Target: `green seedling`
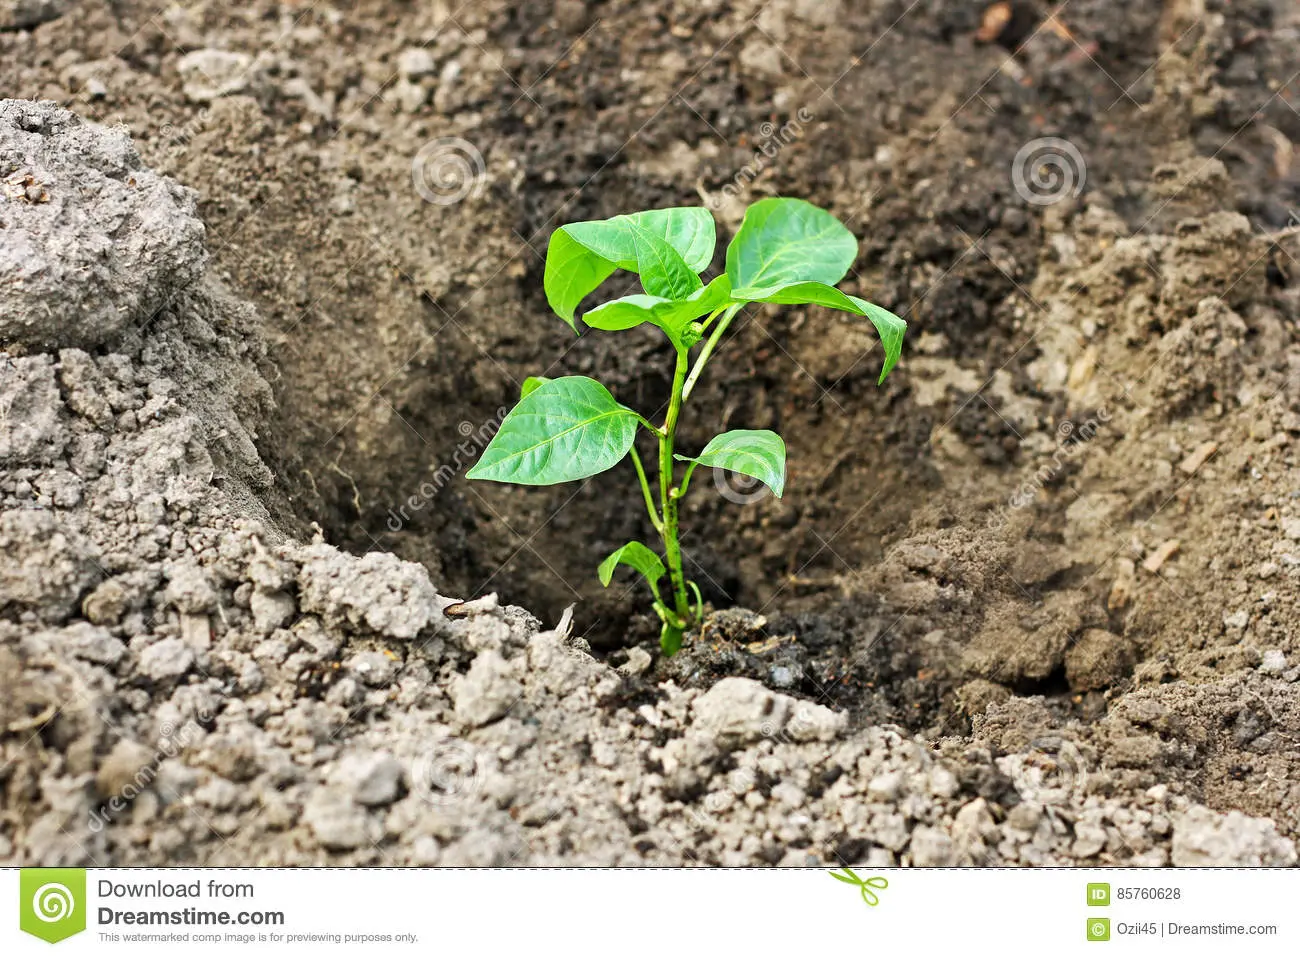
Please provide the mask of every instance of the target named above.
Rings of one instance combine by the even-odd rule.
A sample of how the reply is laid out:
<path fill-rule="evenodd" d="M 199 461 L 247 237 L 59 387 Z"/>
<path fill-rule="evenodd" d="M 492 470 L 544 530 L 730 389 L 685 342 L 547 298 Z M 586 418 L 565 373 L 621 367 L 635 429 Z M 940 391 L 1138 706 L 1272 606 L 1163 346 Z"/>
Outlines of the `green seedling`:
<path fill-rule="evenodd" d="M 665 655 L 678 651 L 685 631 L 702 621 L 700 589 L 684 576 L 678 526 L 680 503 L 698 466 L 729 470 L 764 483 L 780 498 L 785 486 L 785 447 L 782 438 L 770 430 L 731 430 L 716 436 L 694 456 L 678 453 L 675 442 L 681 412 L 732 321 L 750 303 L 827 306 L 863 317 L 873 324 L 885 348 L 881 382 L 899 359 L 906 323 L 891 312 L 835 288 L 856 259 L 859 244 L 851 232 L 829 213 L 799 199 L 771 198 L 752 204 L 727 250 L 725 271 L 707 283 L 699 276 L 714 260 L 715 224 L 709 210 L 697 206 L 663 209 L 562 226 L 550 238 L 543 283 L 550 307 L 576 332 L 577 306 L 619 268 L 638 274 L 644 292 L 609 301 L 584 313 L 581 321 L 594 329 L 617 333 L 649 323 L 665 333 L 676 355 L 669 405 L 661 425 L 619 403 L 606 387 L 589 377 L 529 378 L 523 383 L 520 399 L 467 477 L 523 485 L 548 485 L 588 478 L 611 469 L 630 453 L 652 525 L 662 540 L 662 554 L 635 540 L 621 547 L 598 565 L 599 580 L 608 587 L 619 564 L 631 567 L 645 578 L 654 597 L 654 610 L 662 623 L 660 642 Z M 634 442 L 639 426 L 657 439 L 657 496 Z"/>

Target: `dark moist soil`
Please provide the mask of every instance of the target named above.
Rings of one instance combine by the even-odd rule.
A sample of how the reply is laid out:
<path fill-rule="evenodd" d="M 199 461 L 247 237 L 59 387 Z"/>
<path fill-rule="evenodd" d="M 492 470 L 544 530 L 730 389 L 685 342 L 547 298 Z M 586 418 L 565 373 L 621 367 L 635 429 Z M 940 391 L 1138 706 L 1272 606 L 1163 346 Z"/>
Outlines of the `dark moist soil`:
<path fill-rule="evenodd" d="M 34 35 L 4 39 L 8 94 L 50 98 L 131 130 L 147 163 L 198 190 L 216 265 L 266 319 L 278 413 L 258 445 L 282 483 L 270 506 L 285 527 L 359 552 L 389 551 L 426 565 L 443 593 L 471 597 L 494 591 L 551 623 L 575 602 L 578 631 L 615 661 L 655 639 L 642 592 L 627 580 L 601 590 L 594 564 L 629 538 L 652 538 L 629 466 L 590 482 L 541 490 L 467 483 L 462 474 L 526 374 L 599 376 L 624 402 L 652 415 L 666 402 L 671 351 L 653 332 L 575 337 L 548 310 L 540 287 L 546 240 L 556 224 L 645 208 L 717 202 L 719 259 L 746 203 L 766 195 L 797 195 L 834 211 L 863 241 L 846 288 L 904 315 L 911 327 L 902 363 L 879 388 L 880 346 L 858 320 L 816 309 L 764 308 L 738 323 L 684 415 L 680 443 L 693 449 L 723 428 L 775 428 L 788 441 L 790 474 L 786 497 L 735 505 L 702 476 L 683 518 L 691 572 L 720 613 L 691 648 L 655 674 L 702 687 L 729 673 L 938 736 L 966 732 L 988 701 L 1044 693 L 1069 717 L 1097 718 L 1133 688 L 1254 667 L 1268 648 L 1294 652 L 1294 578 L 1277 549 L 1291 496 L 1289 437 L 1298 434 L 1287 361 L 1296 354 L 1296 243 L 1279 237 L 1299 210 L 1296 11 L 1289 3 L 1169 1 L 1161 5 L 1077 0 L 1049 21 L 1050 4 L 1016 3 L 1006 30 L 982 30 L 987 4 L 968 2 L 569 2 L 525 4 L 361 2 L 344 9 L 300 3 L 192 4 L 186 9 L 86 0 Z M 1087 164 L 1078 195 L 1036 206 L 1017 193 L 1011 167 L 1024 144 L 1044 136 L 1067 140 Z M 423 200 L 412 184 L 412 158 L 439 137 L 463 138 L 484 166 L 467 197 L 449 205 Z M 237 94 L 201 104 L 184 95 L 180 57 L 205 46 L 258 53 L 257 69 Z M 411 46 L 432 51 L 435 75 L 402 81 L 397 56 Z M 1080 455 L 1057 455 L 1072 430 L 1101 414 L 1105 421 Z M 1217 459 L 1193 481 L 1178 466 L 1202 442 L 1218 442 Z M 779 129 L 795 131 L 755 178 L 741 172 Z M 1283 568 L 1272 584 L 1255 571 L 1263 561 Z M 1168 541 L 1178 545 L 1165 563 L 1147 562 Z M 1250 630 L 1222 622 L 1244 608 Z M 1201 304 L 1219 295 L 1231 317 Z"/>

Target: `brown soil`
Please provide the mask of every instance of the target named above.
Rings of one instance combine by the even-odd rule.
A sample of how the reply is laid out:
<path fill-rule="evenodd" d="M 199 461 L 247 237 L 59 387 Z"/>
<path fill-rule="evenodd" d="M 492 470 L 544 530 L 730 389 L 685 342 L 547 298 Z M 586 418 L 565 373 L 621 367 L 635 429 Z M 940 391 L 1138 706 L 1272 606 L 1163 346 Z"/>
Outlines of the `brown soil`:
<path fill-rule="evenodd" d="M 744 675 L 851 713 L 857 723 L 890 722 L 938 740 L 969 735 L 1010 696 L 1044 696 L 1042 712 L 1003 710 L 1024 728 L 1125 719 L 1165 750 L 1126 766 L 1185 782 L 1210 806 L 1272 818 L 1291 836 L 1300 828 L 1300 719 L 1294 703 L 1300 642 L 1300 512 L 1292 469 L 1300 426 L 1300 243 L 1299 15 L 1291 2 L 1075 0 L 1052 22 L 1049 4 L 1021 3 L 1000 42 L 979 42 L 982 2 L 674 2 L 438 3 L 368 0 L 346 7 L 296 2 L 154 4 L 84 0 L 32 33 L 0 33 L 0 93 L 55 100 L 86 117 L 127 125 L 146 164 L 197 190 L 216 271 L 263 316 L 275 410 L 256 441 L 278 484 L 262 498 L 281 529 L 356 552 L 390 552 L 424 565 L 444 595 L 495 593 L 550 623 L 576 601 L 576 629 L 616 665 L 657 633 L 635 586 L 600 589 L 593 565 L 627 538 L 650 538 L 630 467 L 582 484 L 534 490 L 465 482 L 474 444 L 530 374 L 590 373 L 647 415 L 665 403 L 670 350 L 652 333 L 574 336 L 549 313 L 540 287 L 546 236 L 558 223 L 659 206 L 716 202 L 724 243 L 748 200 L 796 194 L 834 211 L 863 241 L 847 289 L 891 308 L 911 323 L 902 363 L 878 389 L 879 348 L 857 320 L 815 309 L 763 309 L 739 324 L 684 418 L 682 444 L 696 447 L 722 427 L 775 428 L 787 438 L 791 473 L 786 498 L 738 506 L 701 481 L 684 519 L 688 559 L 718 614 L 683 656 L 656 664 L 655 677 L 705 689 L 723 675 Z M 1038 206 L 1013 183 L 1014 157 L 1040 137 L 1066 139 L 1083 163 L 1077 193 Z M 443 136 L 463 139 L 484 164 L 465 198 L 446 204 L 422 199 L 411 174 L 419 150 Z M 252 55 L 236 92 L 204 103 L 185 93 L 184 55 L 209 47 Z M 409 47 L 432 53 L 432 75 L 402 79 L 398 56 Z M 742 171 L 783 126 L 788 140 L 752 182 Z M 1243 682 L 1242 695 L 1208 705 L 1227 681 Z"/>

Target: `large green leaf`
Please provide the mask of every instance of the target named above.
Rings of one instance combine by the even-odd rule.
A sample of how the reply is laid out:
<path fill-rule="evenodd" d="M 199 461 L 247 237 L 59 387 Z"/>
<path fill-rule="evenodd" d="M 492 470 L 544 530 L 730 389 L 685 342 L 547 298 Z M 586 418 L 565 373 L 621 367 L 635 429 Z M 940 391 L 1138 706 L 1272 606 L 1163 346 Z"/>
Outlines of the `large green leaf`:
<path fill-rule="evenodd" d="M 618 268 L 639 272 L 642 256 L 638 248 L 638 235 L 644 233 L 662 241 L 676 253 L 688 270 L 698 273 L 707 267 L 712 260 L 716 238 L 713 218 L 707 209 L 700 207 L 678 207 L 617 216 L 607 220 L 574 223 L 561 227 L 554 232 L 549 243 L 544 274 L 544 288 L 551 308 L 573 327 L 573 313 L 582 300 L 599 286 Z"/>
<path fill-rule="evenodd" d="M 820 282 L 798 282 L 761 288 L 739 288 L 731 290 L 731 298 L 741 301 L 781 304 L 810 304 L 826 306 L 866 317 L 872 322 L 880 336 L 886 354 L 878 382 L 883 382 L 900 357 L 907 322 L 883 308 L 854 296 L 848 295 L 833 287 Z"/>
<path fill-rule="evenodd" d="M 856 258 L 859 245 L 852 233 L 828 212 L 802 200 L 783 198 L 759 200 L 749 207 L 739 230 L 727 249 L 726 270 L 734 288 L 763 288 L 812 281 L 833 285 L 842 279 Z"/>
<path fill-rule="evenodd" d="M 604 386 L 588 377 L 568 376 L 542 382 L 524 396 L 506 418 L 474 467 L 467 474 L 468 478 L 528 485 L 548 485 L 581 479 L 603 472 L 619 462 L 632 446 L 638 421 L 636 414 L 618 403 Z"/>
<path fill-rule="evenodd" d="M 603 586 L 608 587 L 611 582 L 616 567 L 620 564 L 634 568 L 645 578 L 657 599 L 660 597 L 657 583 L 666 573 L 666 568 L 658 555 L 640 541 L 631 541 L 610 554 L 598 567 L 598 576 Z"/>
<path fill-rule="evenodd" d="M 691 457 L 679 454 L 675 456 L 678 460 L 696 463 L 703 466 L 727 469 L 756 479 L 769 486 L 779 499 L 783 494 L 785 479 L 785 445 L 780 436 L 769 430 L 731 430 L 715 437 L 698 456 Z"/>
<path fill-rule="evenodd" d="M 638 294 L 607 302 L 583 315 L 583 322 L 594 328 L 607 331 L 620 331 L 648 322 L 660 327 L 676 342 L 687 324 L 708 314 L 725 305 L 729 301 L 730 283 L 726 275 L 721 275 L 683 300 L 675 301 L 663 297 Z"/>

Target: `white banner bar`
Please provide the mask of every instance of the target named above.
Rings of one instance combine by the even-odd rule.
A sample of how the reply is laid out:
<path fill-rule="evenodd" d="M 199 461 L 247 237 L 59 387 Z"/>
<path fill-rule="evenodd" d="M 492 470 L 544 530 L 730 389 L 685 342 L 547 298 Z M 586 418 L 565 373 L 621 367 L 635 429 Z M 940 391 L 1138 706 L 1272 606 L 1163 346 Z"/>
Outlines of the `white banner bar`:
<path fill-rule="evenodd" d="M 356 955 L 401 952 L 532 952 L 542 947 L 569 954 L 665 955 L 687 953 L 801 953 L 826 947 L 952 947 L 956 953 L 1005 953 L 1008 947 L 1043 947 L 1050 953 L 1106 954 L 1097 945 L 1134 952 L 1222 953 L 1294 954 L 1300 946 L 1300 918 L 1293 903 L 1300 894 L 1300 872 L 1293 870 L 857 870 L 847 873 L 822 870 L 171 870 L 9 870 L 2 873 L 4 899 L 17 903 L 0 937 L 0 954 L 13 955 L 60 953 L 173 954 L 222 950 L 247 954 L 314 953 L 337 948 Z"/>

